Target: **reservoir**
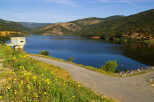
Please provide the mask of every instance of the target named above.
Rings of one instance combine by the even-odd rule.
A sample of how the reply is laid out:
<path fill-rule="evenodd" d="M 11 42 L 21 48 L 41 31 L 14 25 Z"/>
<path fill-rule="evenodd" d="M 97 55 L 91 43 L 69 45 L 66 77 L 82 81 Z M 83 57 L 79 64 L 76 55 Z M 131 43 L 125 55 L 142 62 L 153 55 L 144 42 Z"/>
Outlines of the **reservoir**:
<path fill-rule="evenodd" d="M 137 43 L 117 44 L 112 43 L 101 40 L 88 39 L 80 37 L 62 36 L 51 36 L 35 35 L 31 35 L 26 37 L 26 41 L 25 50 L 28 53 L 35 54 L 39 54 L 41 50 L 42 51 L 49 51 L 49 56 L 50 56 L 66 60 L 70 57 L 74 58 L 73 59 L 73 62 L 80 64 L 86 65 L 87 66 L 91 66 L 99 68 L 101 66 L 107 61 L 112 60 L 116 60 L 118 64 L 118 70 L 131 70 L 135 69 L 148 67 L 154 65 L 154 46 L 145 44 L 143 43 Z"/>

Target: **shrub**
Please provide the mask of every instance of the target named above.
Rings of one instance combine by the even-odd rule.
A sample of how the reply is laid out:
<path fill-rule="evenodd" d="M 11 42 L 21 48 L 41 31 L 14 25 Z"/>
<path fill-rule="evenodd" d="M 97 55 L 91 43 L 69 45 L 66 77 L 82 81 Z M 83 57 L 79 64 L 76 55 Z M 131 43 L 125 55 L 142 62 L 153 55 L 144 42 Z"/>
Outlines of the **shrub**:
<path fill-rule="evenodd" d="M 11 37 L 6 36 L 0 36 L 0 43 L 4 44 L 11 39 L 9 38 Z"/>
<path fill-rule="evenodd" d="M 47 51 L 40 51 L 40 54 L 43 55 L 49 55 L 49 52 Z"/>
<path fill-rule="evenodd" d="M 70 58 L 69 56 L 68 61 L 73 62 L 73 58 L 71 56 Z"/>
<path fill-rule="evenodd" d="M 115 72 L 117 67 L 118 66 L 117 61 L 108 61 L 104 64 L 106 65 L 104 65 L 100 68 L 104 70 L 104 71 L 111 72 Z"/>

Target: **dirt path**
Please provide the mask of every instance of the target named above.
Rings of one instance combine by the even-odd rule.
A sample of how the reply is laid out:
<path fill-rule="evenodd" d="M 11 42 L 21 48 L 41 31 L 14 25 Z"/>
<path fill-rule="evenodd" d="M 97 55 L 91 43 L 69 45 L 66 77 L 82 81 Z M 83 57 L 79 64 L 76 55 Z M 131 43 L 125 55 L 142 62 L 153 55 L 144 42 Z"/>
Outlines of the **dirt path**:
<path fill-rule="evenodd" d="M 121 78 L 104 75 L 90 70 L 88 70 L 79 66 L 71 64 L 64 62 L 59 61 L 40 57 L 32 56 L 32 58 L 46 63 L 55 65 L 60 67 L 68 71 L 73 78 L 73 79 L 82 83 L 85 87 L 90 88 L 97 92 L 118 100 L 121 102 L 154 102 L 154 88 L 152 88 L 146 80 L 153 76 L 154 76 L 154 71 L 141 75 L 131 77 Z"/>

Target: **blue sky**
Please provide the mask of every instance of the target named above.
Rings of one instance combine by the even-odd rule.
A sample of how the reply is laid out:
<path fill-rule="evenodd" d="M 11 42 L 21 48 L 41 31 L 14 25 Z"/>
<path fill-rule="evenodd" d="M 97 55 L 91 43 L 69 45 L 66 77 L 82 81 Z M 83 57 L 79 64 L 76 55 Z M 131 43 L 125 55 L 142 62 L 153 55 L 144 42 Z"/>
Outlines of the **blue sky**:
<path fill-rule="evenodd" d="M 65 22 L 83 18 L 92 17 L 100 17 L 102 18 L 115 15 L 125 15 L 125 16 L 133 14 L 147 10 L 152 9 L 154 9 L 154 0 L 0 0 L 0 18 L 2 19 L 15 21 L 34 22 L 48 22 L 52 23 L 59 22 Z"/>

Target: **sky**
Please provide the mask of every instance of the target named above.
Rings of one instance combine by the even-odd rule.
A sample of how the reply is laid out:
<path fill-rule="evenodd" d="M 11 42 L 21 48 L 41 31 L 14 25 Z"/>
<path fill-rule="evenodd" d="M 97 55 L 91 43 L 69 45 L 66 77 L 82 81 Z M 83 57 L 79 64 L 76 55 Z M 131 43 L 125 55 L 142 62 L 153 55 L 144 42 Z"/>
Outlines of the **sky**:
<path fill-rule="evenodd" d="M 13 21 L 32 22 L 48 23 L 65 22 L 71 21 L 84 18 L 93 17 L 98 17 L 103 18 L 115 15 L 124 15 L 126 16 L 138 13 L 144 11 L 152 9 L 154 9 L 154 0 L 0 0 L 0 19 L 10 20 Z"/>

